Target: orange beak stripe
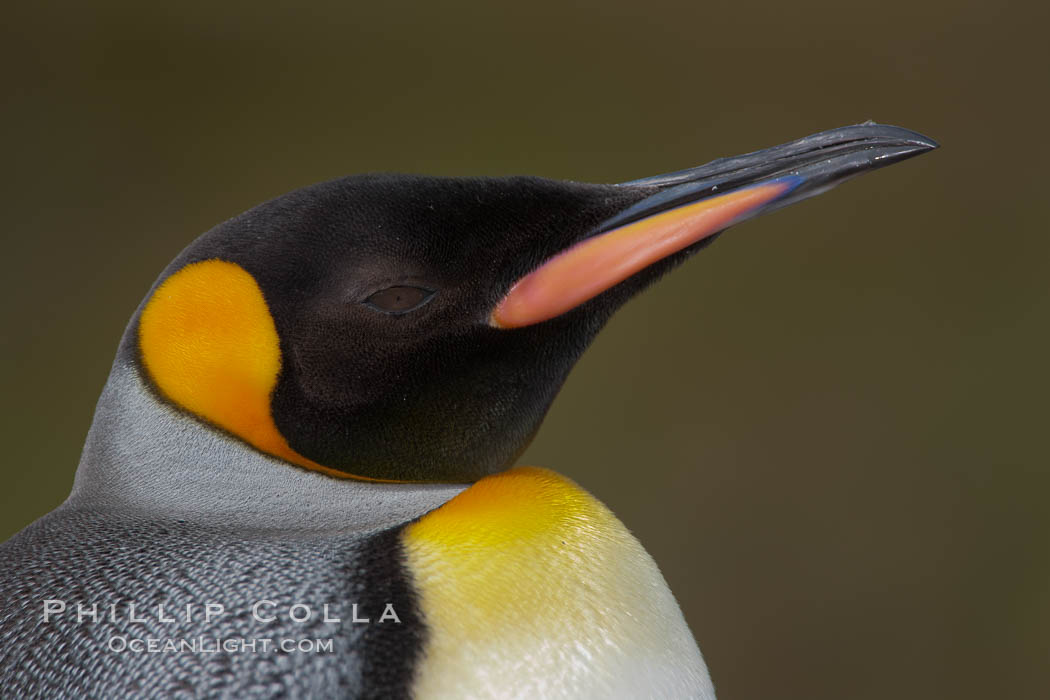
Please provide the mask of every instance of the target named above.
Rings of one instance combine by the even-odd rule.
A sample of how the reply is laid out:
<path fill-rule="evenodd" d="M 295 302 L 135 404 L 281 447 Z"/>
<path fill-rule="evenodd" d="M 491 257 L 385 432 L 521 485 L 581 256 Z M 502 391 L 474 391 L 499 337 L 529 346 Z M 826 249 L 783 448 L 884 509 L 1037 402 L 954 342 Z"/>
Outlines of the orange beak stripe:
<path fill-rule="evenodd" d="M 518 280 L 491 314 L 490 325 L 504 329 L 523 327 L 554 318 L 584 303 L 654 263 L 726 228 L 739 219 L 785 194 L 798 183 L 793 180 L 782 180 L 749 187 L 706 199 L 663 212 L 582 241 L 553 257 L 535 270 Z"/>

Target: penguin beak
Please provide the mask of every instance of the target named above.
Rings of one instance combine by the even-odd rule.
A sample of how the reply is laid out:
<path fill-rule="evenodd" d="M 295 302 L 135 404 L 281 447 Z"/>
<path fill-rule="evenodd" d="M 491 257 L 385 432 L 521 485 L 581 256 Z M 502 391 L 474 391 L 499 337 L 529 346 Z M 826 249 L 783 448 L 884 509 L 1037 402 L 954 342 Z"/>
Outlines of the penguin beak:
<path fill-rule="evenodd" d="M 907 159 L 938 147 L 936 142 L 920 134 L 902 128 L 868 123 L 815 134 L 783 145 L 735 157 L 717 160 L 696 168 L 625 183 L 617 186 L 641 190 L 643 198 L 518 280 L 490 314 L 490 326 L 506 329 L 519 328 L 549 320 L 577 307 L 658 262 L 740 222 L 821 193 L 854 176 Z"/>

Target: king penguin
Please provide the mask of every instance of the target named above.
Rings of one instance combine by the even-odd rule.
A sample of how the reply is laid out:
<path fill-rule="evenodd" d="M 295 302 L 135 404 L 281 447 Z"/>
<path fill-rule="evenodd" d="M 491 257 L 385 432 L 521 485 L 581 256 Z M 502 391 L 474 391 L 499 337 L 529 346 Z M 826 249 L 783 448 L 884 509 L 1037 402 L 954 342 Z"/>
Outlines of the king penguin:
<path fill-rule="evenodd" d="M 0 546 L 0 688 L 17 697 L 714 698 L 713 685 L 696 642 L 654 561 L 608 509 L 569 479 L 546 469 L 515 466 L 571 368 L 614 310 L 657 278 L 704 247 L 728 226 L 815 195 L 852 176 L 926 152 L 937 144 L 912 131 L 868 122 L 678 172 L 611 186 L 533 178 L 445 178 L 383 174 L 348 177 L 294 191 L 229 220 L 197 238 L 164 270 L 128 324 L 95 413 L 68 500 Z"/>

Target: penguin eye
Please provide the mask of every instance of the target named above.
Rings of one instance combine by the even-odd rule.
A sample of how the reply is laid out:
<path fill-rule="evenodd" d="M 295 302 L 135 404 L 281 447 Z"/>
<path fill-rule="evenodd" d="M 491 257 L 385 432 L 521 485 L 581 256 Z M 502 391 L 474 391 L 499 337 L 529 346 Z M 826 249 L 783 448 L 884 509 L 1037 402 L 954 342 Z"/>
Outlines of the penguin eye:
<path fill-rule="evenodd" d="M 378 311 L 393 315 L 398 315 L 410 312 L 426 304 L 434 295 L 435 291 L 413 286 L 393 286 L 374 293 L 365 299 L 363 303 Z"/>

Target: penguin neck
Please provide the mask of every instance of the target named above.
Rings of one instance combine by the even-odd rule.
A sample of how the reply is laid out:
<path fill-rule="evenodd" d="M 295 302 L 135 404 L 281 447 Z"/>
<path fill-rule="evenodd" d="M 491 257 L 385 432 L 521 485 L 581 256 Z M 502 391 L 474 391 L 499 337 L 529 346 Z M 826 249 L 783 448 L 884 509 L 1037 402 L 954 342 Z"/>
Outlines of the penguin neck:
<path fill-rule="evenodd" d="M 337 479 L 296 467 L 257 451 L 233 437 L 216 430 L 164 403 L 146 386 L 135 364 L 120 352 L 101 395 L 66 507 L 136 511 L 144 516 L 258 530 L 372 531 L 404 523 L 438 507 L 464 489 L 465 485 L 433 484 L 389 484 Z"/>

